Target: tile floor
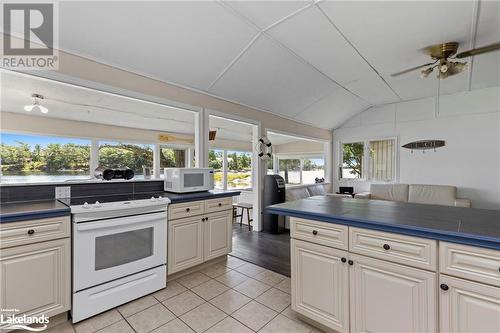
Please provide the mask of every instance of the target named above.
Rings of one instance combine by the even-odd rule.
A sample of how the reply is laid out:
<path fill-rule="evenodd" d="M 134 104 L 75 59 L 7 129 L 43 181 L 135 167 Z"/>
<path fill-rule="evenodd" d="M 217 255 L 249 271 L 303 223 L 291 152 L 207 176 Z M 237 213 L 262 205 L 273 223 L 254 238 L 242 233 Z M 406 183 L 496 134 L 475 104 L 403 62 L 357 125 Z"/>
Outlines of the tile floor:
<path fill-rule="evenodd" d="M 236 258 L 229 256 L 227 260 L 173 280 L 169 280 L 166 288 L 103 313 L 74 325 L 68 322 L 54 327 L 44 332 L 51 333 L 143 333 L 152 332 L 157 333 L 198 332 L 217 333 L 232 332 L 236 333 L 269 332 L 319 332 L 321 331 L 299 320 L 290 307 L 290 278 Z"/>

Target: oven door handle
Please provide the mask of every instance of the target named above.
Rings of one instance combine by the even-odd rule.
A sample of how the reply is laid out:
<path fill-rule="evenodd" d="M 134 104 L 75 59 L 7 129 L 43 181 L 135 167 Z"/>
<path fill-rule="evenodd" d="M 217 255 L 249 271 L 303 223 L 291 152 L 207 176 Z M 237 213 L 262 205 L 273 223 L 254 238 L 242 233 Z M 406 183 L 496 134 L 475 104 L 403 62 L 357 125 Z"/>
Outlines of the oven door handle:
<path fill-rule="evenodd" d="M 149 223 L 163 219 L 166 224 L 167 216 L 165 212 L 157 213 L 119 218 L 108 220 L 104 220 L 92 222 L 76 223 L 75 227 L 77 231 L 86 231 L 93 230 L 110 228 L 127 225 Z"/>

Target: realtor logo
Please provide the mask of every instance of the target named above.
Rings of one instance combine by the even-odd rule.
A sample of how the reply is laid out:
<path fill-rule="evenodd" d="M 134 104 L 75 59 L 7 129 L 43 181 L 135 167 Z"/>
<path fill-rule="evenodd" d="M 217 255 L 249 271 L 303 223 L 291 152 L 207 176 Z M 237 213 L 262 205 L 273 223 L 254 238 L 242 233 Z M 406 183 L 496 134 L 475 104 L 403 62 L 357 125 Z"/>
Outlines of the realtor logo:
<path fill-rule="evenodd" d="M 57 30 L 55 25 L 56 21 L 56 3 L 3 3 L 2 9 L 3 29 L 3 48 L 1 65 L 6 68 L 19 69 L 57 69 Z"/>

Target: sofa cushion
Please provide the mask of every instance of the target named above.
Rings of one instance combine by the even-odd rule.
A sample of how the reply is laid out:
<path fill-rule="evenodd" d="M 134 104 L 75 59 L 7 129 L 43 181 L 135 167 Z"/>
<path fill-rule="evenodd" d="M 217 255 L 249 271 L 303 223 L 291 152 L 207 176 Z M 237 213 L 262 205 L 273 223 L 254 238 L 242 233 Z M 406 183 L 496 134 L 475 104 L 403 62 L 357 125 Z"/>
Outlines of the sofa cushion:
<path fill-rule="evenodd" d="M 415 203 L 430 204 L 451 206 L 455 206 L 456 192 L 456 187 L 452 186 L 442 185 L 431 185 L 409 184 L 409 202 Z"/>
<path fill-rule="evenodd" d="M 381 200 L 395 201 L 404 202 L 408 202 L 408 184 L 371 184 L 370 189 L 370 199 Z"/>
<path fill-rule="evenodd" d="M 326 191 L 323 185 L 310 185 L 312 186 L 308 186 L 307 188 L 311 196 L 322 195 L 326 195 Z"/>
<path fill-rule="evenodd" d="M 310 194 L 307 188 L 308 187 L 299 187 L 295 188 L 291 187 L 293 188 L 286 188 L 286 201 L 291 201 L 298 200 L 304 198 L 310 197 Z"/>

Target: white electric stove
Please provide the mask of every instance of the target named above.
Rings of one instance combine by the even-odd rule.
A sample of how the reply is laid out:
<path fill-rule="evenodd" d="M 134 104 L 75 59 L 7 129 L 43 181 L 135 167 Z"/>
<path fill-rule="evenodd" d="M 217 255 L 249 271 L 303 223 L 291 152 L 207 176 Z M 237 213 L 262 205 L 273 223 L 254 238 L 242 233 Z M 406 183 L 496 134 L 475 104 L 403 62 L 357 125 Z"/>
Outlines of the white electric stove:
<path fill-rule="evenodd" d="M 73 292 L 72 319 L 74 323 L 165 287 L 166 283 L 167 233 L 167 207 L 171 200 L 157 195 L 141 194 L 128 196 L 117 195 L 82 198 L 73 198 L 65 203 L 71 208 L 72 218 L 73 262 Z"/>

